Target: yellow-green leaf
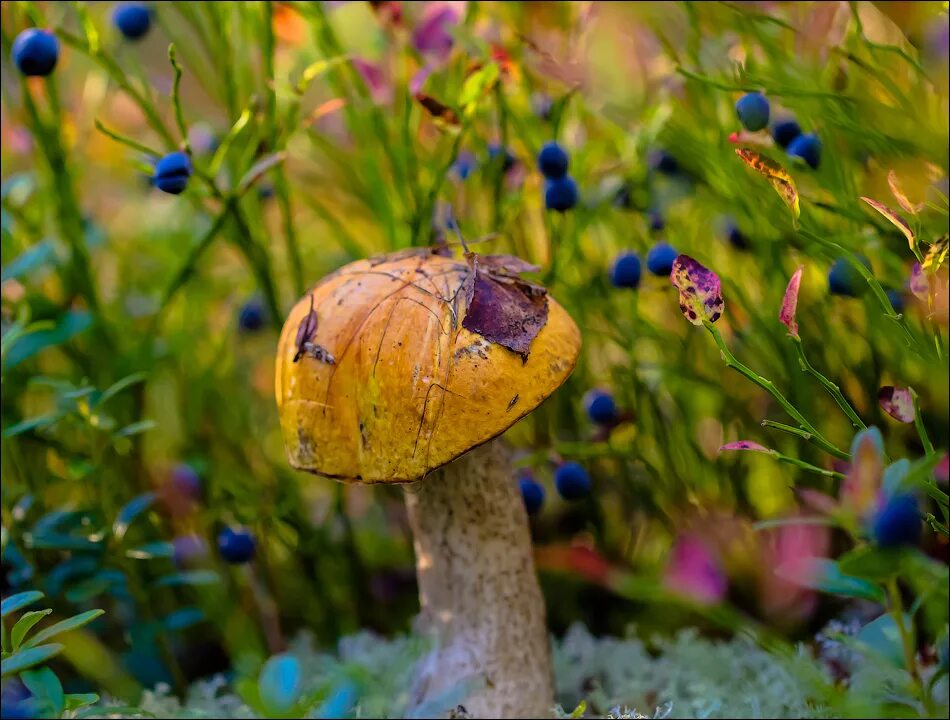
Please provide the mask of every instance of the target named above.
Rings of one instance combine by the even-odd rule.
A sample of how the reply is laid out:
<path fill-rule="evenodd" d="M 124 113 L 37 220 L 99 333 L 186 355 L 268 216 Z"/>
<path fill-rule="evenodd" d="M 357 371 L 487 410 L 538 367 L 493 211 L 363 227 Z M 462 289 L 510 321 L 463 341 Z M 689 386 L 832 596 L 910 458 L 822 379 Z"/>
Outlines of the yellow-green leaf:
<path fill-rule="evenodd" d="M 919 212 L 926 206 L 924 202 L 913 204 L 904 193 L 900 186 L 895 172 L 891 170 L 888 175 L 888 183 L 892 193 L 900 206 L 906 211 L 916 215 Z"/>
<path fill-rule="evenodd" d="M 800 215 L 800 202 L 797 188 L 792 178 L 782 166 L 754 151 L 747 148 L 736 148 L 735 152 L 747 165 L 767 179 L 793 214 L 793 219 L 796 223 Z"/>
<path fill-rule="evenodd" d="M 906 221 L 896 212 L 890 208 L 868 197 L 862 196 L 860 199 L 870 206 L 901 231 L 907 239 L 910 248 L 914 249 L 916 245 L 916 239 L 912 230 Z"/>
<path fill-rule="evenodd" d="M 495 63 L 488 63 L 470 75 L 465 80 L 460 93 L 459 104 L 468 117 L 475 112 L 479 101 L 497 82 L 499 75 L 499 66 Z"/>
<path fill-rule="evenodd" d="M 947 258 L 948 252 L 948 240 L 950 240 L 950 236 L 945 235 L 933 243 L 930 247 L 921 266 L 923 270 L 929 273 L 935 273 L 940 269 Z"/>

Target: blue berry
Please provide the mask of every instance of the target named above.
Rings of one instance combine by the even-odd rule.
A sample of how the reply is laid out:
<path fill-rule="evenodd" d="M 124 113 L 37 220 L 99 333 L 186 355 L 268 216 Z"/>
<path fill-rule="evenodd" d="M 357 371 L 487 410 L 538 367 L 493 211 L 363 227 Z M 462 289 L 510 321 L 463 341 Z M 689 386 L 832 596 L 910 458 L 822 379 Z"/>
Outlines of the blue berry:
<path fill-rule="evenodd" d="M 772 135 L 777 145 L 783 148 L 787 148 L 791 142 L 797 138 L 802 133 L 801 128 L 797 121 L 791 118 L 776 121 L 772 128 Z"/>
<path fill-rule="evenodd" d="M 529 515 L 534 515 L 538 513 L 543 505 L 545 498 L 545 492 L 544 487 L 531 476 L 530 473 L 525 473 L 519 479 L 519 486 L 521 494 L 526 510 Z"/>
<path fill-rule="evenodd" d="M 249 300 L 241 307 L 238 317 L 238 323 L 240 330 L 247 332 L 254 332 L 263 328 L 267 320 L 267 312 L 260 298 L 254 297 Z"/>
<path fill-rule="evenodd" d="M 736 103 L 735 107 L 739 120 L 748 131 L 759 131 L 768 125 L 770 110 L 769 101 L 760 93 L 754 92 L 742 96 Z"/>
<path fill-rule="evenodd" d="M 200 477 L 196 470 L 190 465 L 186 463 L 179 463 L 172 469 L 170 479 L 171 488 L 177 496 L 196 500 L 200 500 L 202 496 L 202 482 Z"/>
<path fill-rule="evenodd" d="M 897 495 L 888 499 L 885 504 L 877 513 L 872 522 L 871 534 L 874 540 L 880 547 L 891 548 L 916 545 L 920 539 L 922 531 L 921 515 L 917 499 L 911 495 Z"/>
<path fill-rule="evenodd" d="M 615 287 L 636 289 L 640 285 L 641 271 L 641 262 L 639 256 L 632 252 L 622 252 L 615 260 L 612 267 L 610 276 L 611 282 Z"/>
<path fill-rule="evenodd" d="M 151 25 L 151 10 L 145 4 L 132 2 L 118 4 L 113 12 L 112 19 L 114 24 L 127 40 L 139 40 L 147 34 Z"/>
<path fill-rule="evenodd" d="M 19 71 L 26 76 L 45 76 L 50 74 L 57 64 L 59 53 L 59 42 L 55 35 L 47 30 L 36 28 L 30 28 L 19 33 L 12 46 L 12 57 Z"/>
<path fill-rule="evenodd" d="M 9 681 L 5 680 L 0 697 L 2 704 L 2 714 L 3 720 L 27 720 L 39 717 L 40 708 L 34 697 L 21 681 L 12 677 Z"/>
<path fill-rule="evenodd" d="M 819 166 L 821 153 L 821 143 L 816 134 L 810 133 L 798 135 L 787 147 L 787 153 L 791 156 L 800 158 L 809 165 L 814 170 Z"/>
<path fill-rule="evenodd" d="M 591 479 L 585 468 L 575 461 L 567 461 L 558 466 L 554 475 L 555 485 L 560 495 L 566 500 L 578 500 L 588 495 L 591 488 Z"/>
<path fill-rule="evenodd" d="M 750 245 L 748 237 L 744 235 L 735 223 L 730 223 L 728 230 L 728 239 L 731 245 L 737 249 L 742 250 L 748 249 Z"/>
<path fill-rule="evenodd" d="M 651 154 L 650 161 L 650 166 L 661 173 L 668 175 L 676 175 L 680 170 L 680 166 L 678 160 L 672 155 L 664 150 L 658 150 Z"/>
<path fill-rule="evenodd" d="M 541 173 L 548 179 L 555 179 L 564 177 L 567 173 L 569 164 L 569 155 L 556 141 L 552 141 L 545 144 L 541 149 L 538 156 L 538 167 Z"/>
<path fill-rule="evenodd" d="M 236 529 L 226 527 L 219 534 L 217 539 L 220 555 L 227 562 L 233 564 L 241 564 L 249 561 L 255 556 L 256 544 L 254 537 L 249 531 L 240 528 Z"/>
<path fill-rule="evenodd" d="M 899 290 L 893 289 L 887 289 L 885 292 L 895 312 L 900 313 L 904 312 L 904 299 L 903 295 Z"/>
<path fill-rule="evenodd" d="M 453 166 L 453 171 L 460 180 L 466 180 L 477 166 L 477 161 L 474 154 L 465 150 L 459 153 Z"/>
<path fill-rule="evenodd" d="M 649 212 L 649 226 L 651 231 L 658 232 L 665 228 L 665 221 L 660 211 L 654 209 Z"/>
<path fill-rule="evenodd" d="M 845 258 L 841 257 L 834 262 L 829 272 L 828 278 L 829 286 L 829 292 L 834 295 L 838 295 L 846 297 L 859 297 L 866 288 L 866 282 L 858 270 Z M 870 271 L 871 267 L 870 261 L 866 257 L 860 256 L 860 260 Z"/>
<path fill-rule="evenodd" d="M 678 253 L 672 246 L 665 242 L 661 242 L 654 245 L 649 251 L 647 257 L 647 266 L 649 271 L 655 275 L 665 277 L 669 276 Z"/>
<path fill-rule="evenodd" d="M 588 417 L 593 423 L 601 425 L 609 425 L 616 421 L 617 415 L 617 410 L 615 401 L 612 395 L 608 392 L 596 389 L 588 392 L 584 400 L 585 407 Z"/>
<path fill-rule="evenodd" d="M 545 204 L 547 209 L 559 212 L 564 212 L 571 209 L 577 204 L 578 198 L 578 191 L 576 183 L 570 176 L 565 176 L 557 179 L 547 180 L 545 188 Z"/>
<path fill-rule="evenodd" d="M 167 193 L 177 195 L 184 191 L 192 171 L 191 160 L 185 152 L 176 151 L 164 156 L 156 162 L 153 178 L 153 184 L 160 190 Z"/>
<path fill-rule="evenodd" d="M 503 154 L 502 168 L 503 172 L 508 173 L 515 165 L 518 159 L 506 148 L 503 149 L 498 143 L 493 143 L 488 146 L 488 151 L 489 159 L 493 161 Z"/>

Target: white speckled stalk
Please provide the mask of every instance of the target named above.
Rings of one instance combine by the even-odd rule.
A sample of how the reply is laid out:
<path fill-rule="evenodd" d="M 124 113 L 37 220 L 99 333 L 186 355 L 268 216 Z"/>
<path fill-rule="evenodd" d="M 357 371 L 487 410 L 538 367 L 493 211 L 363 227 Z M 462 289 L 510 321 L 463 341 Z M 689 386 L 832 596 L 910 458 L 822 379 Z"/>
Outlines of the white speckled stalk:
<path fill-rule="evenodd" d="M 437 646 L 420 664 L 412 690 L 410 713 L 448 711 L 461 703 L 472 717 L 511 718 L 550 717 L 553 704 L 553 682 L 544 603 L 535 572 L 527 515 L 513 476 L 509 449 L 498 438 L 470 452 L 408 488 L 405 497 L 414 538 L 423 627 L 434 635 Z M 454 688 L 465 688 L 467 683 L 472 689 L 465 698 L 452 697 L 452 708 L 433 707 Z"/>

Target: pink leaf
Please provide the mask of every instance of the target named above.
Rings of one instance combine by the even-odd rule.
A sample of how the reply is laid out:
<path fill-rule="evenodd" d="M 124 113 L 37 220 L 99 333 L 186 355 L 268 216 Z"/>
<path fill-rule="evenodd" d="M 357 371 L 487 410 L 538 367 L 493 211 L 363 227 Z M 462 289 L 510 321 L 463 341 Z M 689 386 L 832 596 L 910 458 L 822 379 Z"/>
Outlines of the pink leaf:
<path fill-rule="evenodd" d="M 672 283 L 679 291 L 679 306 L 685 317 L 694 325 L 702 325 L 705 320 L 715 323 L 721 316 L 724 309 L 720 280 L 716 274 L 689 256 L 680 254 L 674 261 L 671 276 Z"/>
<path fill-rule="evenodd" d="M 940 483 L 946 485 L 950 482 L 950 455 L 945 453 L 934 470 L 934 478 Z"/>
<path fill-rule="evenodd" d="M 379 104 L 387 104 L 393 100 L 393 88 L 386 78 L 382 69 L 376 64 L 355 56 L 351 61 L 364 82 L 374 103 Z"/>
<path fill-rule="evenodd" d="M 783 300 L 779 316 L 780 321 L 785 325 L 792 336 L 798 337 L 798 324 L 796 319 L 796 315 L 799 291 L 804 266 L 800 266 L 792 276 L 787 286 Z"/>
<path fill-rule="evenodd" d="M 664 575 L 664 585 L 674 592 L 685 596 L 698 603 L 710 605 L 718 603 L 725 597 L 728 581 L 715 557 L 702 540 L 692 536 L 682 536 L 675 542 L 670 560 Z"/>
<path fill-rule="evenodd" d="M 862 519 L 875 509 L 883 477 L 883 465 L 882 450 L 880 446 L 880 433 L 872 427 L 870 431 L 863 431 L 855 444 L 852 453 L 853 460 L 841 488 L 842 505 Z"/>
<path fill-rule="evenodd" d="M 892 417 L 902 423 L 914 423 L 914 404 L 910 389 L 891 386 L 880 387 L 878 398 L 881 408 Z"/>
<path fill-rule="evenodd" d="M 420 53 L 432 55 L 440 59 L 446 59 L 451 52 L 454 42 L 454 38 L 451 31 L 460 20 L 464 11 L 465 3 L 453 2 L 429 2 L 424 10 L 422 16 L 413 33 L 412 40 L 414 46 Z"/>
<path fill-rule="evenodd" d="M 719 448 L 719 452 L 728 451 L 752 451 L 772 454 L 774 451 L 760 444 L 753 441 L 743 440 L 731 442 L 723 445 Z"/>
<path fill-rule="evenodd" d="M 433 71 L 433 67 L 427 63 L 415 73 L 414 73 L 409 82 L 409 91 L 414 96 L 420 94 L 425 83 Z"/>

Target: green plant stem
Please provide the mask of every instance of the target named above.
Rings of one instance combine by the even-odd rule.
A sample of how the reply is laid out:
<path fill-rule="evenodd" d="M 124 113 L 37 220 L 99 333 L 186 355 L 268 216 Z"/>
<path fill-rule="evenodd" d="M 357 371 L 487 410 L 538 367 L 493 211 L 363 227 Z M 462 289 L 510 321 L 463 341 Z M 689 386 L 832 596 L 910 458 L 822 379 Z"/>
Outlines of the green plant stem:
<path fill-rule="evenodd" d="M 920 675 L 919 669 L 916 658 L 916 642 L 914 637 L 913 626 L 909 627 L 905 621 L 905 617 L 902 600 L 896 579 L 892 578 L 887 581 L 887 592 L 891 613 L 899 633 L 906 667 L 915 685 L 919 688 L 927 717 L 933 716 L 929 695 Z"/>
<path fill-rule="evenodd" d="M 811 365 L 805 354 L 801 338 L 797 336 L 791 336 L 799 357 L 800 364 L 803 370 L 813 375 L 832 397 L 841 409 L 847 416 L 855 428 L 863 430 L 867 427 L 844 396 L 837 385 Z"/>
<path fill-rule="evenodd" d="M 794 457 L 788 456 L 773 450 L 773 456 L 779 461 L 825 477 L 837 479 L 844 479 L 845 475 L 839 472 L 825 469 Z"/>
<path fill-rule="evenodd" d="M 902 315 L 896 312 L 880 283 L 856 255 L 839 244 L 821 237 L 817 234 L 803 228 L 799 228 L 798 232 L 801 236 L 826 248 L 845 258 L 858 273 L 864 278 L 884 312 L 885 316 L 897 323 L 911 348 L 918 348 L 919 344 Z"/>
<path fill-rule="evenodd" d="M 914 410 L 914 420 L 917 431 L 927 456 L 931 456 L 935 454 L 935 449 L 930 439 L 923 421 L 920 408 L 919 397 L 917 393 L 913 388 L 908 388 L 912 397 Z"/>
<path fill-rule="evenodd" d="M 850 455 L 841 450 L 823 436 L 791 403 L 778 389 L 772 381 L 759 375 L 736 359 L 725 343 L 717 328 L 711 322 L 703 320 L 704 327 L 712 334 L 726 364 L 752 382 L 768 392 L 783 408 L 790 416 L 798 422 L 807 435 L 802 436 L 827 452 L 842 459 L 849 459 Z"/>
<path fill-rule="evenodd" d="M 494 92 L 497 108 L 500 149 L 497 161 L 497 171 L 494 176 L 493 197 L 493 218 L 492 231 L 499 231 L 501 226 L 503 194 L 505 174 L 504 165 L 508 150 L 507 111 L 502 82 L 497 82 L 494 87 Z"/>

